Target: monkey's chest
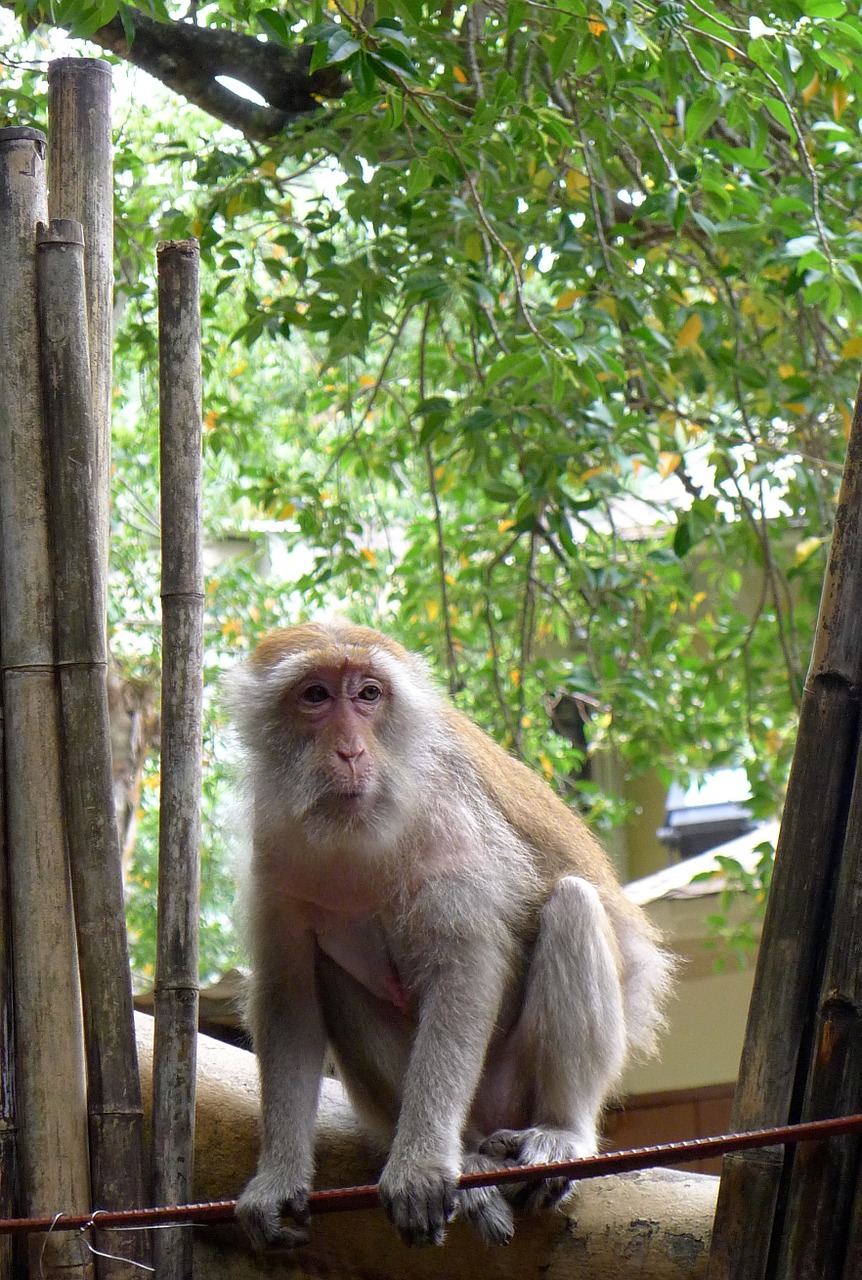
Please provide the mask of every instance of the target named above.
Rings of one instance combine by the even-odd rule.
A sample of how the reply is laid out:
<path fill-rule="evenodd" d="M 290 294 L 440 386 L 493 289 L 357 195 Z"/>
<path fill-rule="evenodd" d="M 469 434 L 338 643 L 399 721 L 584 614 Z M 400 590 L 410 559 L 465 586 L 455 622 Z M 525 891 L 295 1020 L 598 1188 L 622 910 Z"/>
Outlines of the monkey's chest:
<path fill-rule="evenodd" d="M 350 918 L 336 915 L 323 909 L 315 909 L 313 925 L 318 947 L 346 973 L 377 997 L 393 1005 L 403 1013 L 408 1013 L 410 1008 L 410 993 L 402 983 L 380 917 L 376 915 L 367 915 Z"/>

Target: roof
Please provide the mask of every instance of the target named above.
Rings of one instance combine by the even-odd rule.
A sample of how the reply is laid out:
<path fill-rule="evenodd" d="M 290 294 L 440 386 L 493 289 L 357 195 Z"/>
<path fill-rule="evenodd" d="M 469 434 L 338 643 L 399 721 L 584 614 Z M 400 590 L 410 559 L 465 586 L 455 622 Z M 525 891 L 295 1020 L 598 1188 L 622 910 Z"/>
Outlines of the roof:
<path fill-rule="evenodd" d="M 754 873 L 761 856 L 757 848 L 765 842 L 775 845 L 778 837 L 779 823 L 775 821 L 760 824 L 751 831 L 711 850 L 668 867 L 624 886 L 624 891 L 631 901 L 643 906 L 664 899 L 703 897 L 719 893 L 725 887 L 725 876 L 718 858 L 732 858 L 739 862 L 746 871 Z M 713 878 L 692 883 L 694 877 L 711 873 Z"/>

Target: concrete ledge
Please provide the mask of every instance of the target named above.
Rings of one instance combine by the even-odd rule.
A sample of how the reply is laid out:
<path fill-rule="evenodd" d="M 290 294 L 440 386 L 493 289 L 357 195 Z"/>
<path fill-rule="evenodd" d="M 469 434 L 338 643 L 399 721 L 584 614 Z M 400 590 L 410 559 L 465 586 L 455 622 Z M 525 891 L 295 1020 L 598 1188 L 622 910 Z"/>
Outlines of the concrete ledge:
<path fill-rule="evenodd" d="M 258 1277 L 328 1276 L 369 1280 L 442 1280 L 594 1280 L 696 1280 L 705 1275 L 718 1178 L 661 1170 L 586 1181 L 566 1212 L 519 1219 L 512 1245 L 498 1249 L 483 1245 L 465 1223 L 454 1223 L 442 1249 L 408 1250 L 380 1211 L 326 1214 L 312 1219 L 310 1241 L 305 1247 L 281 1258 L 261 1259 L 249 1253 L 238 1228 L 203 1228 L 196 1233 L 195 1273 L 210 1280 L 253 1280 Z M 203 1200 L 235 1198 L 255 1168 L 258 1137 L 257 1069 L 252 1055 L 201 1035 L 198 1048 L 195 1199 Z M 375 1182 L 380 1167 L 357 1126 L 347 1099 L 337 1082 L 325 1080 L 318 1120 L 318 1185 L 325 1188 Z M 145 1098 L 150 1092 L 152 1053 L 152 1019 L 140 1014 L 136 1018 Z"/>

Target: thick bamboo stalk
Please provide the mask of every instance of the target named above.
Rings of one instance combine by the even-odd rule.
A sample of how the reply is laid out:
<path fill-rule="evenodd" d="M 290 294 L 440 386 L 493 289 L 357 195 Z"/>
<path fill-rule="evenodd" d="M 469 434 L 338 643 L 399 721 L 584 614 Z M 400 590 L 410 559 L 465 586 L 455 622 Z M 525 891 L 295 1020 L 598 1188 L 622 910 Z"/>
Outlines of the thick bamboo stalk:
<path fill-rule="evenodd" d="M 853 1114 L 862 1103 L 862 973 L 858 964 L 862 949 L 862 752 L 857 763 L 842 856 L 830 918 L 828 944 L 816 1016 L 816 1024 L 801 1114 L 803 1121 Z M 849 1234 L 860 1152 L 859 1135 L 810 1144 L 794 1153 L 778 1257 L 778 1274 L 785 1280 L 831 1280 L 841 1276 Z"/>
<path fill-rule="evenodd" d="M 31 128 L 0 129 L 0 272 L 5 296 L 0 311 L 0 641 L 5 729 L 6 798 L 12 945 L 14 961 L 21 1206 L 26 1213 L 53 1213 L 72 1202 L 85 1211 L 90 1201 L 81 1013 L 68 865 L 63 824 L 57 698 L 53 660 L 53 623 L 36 291 L 36 223 L 46 217 L 45 137 Z M 90 1272 L 85 1241 L 47 1237 L 30 1241 L 31 1270 L 41 1277 L 83 1277 Z"/>
<path fill-rule="evenodd" d="M 179 1204 L 192 1191 L 195 1078 L 198 1006 L 198 942 L 200 807 L 202 736 L 203 590 L 201 507 L 201 392 L 198 246 L 194 241 L 166 242 L 158 248 L 160 371 L 162 584 L 163 645 L 162 674 L 161 788 L 153 1119 L 153 1190 L 156 1203 Z M 160 1280 L 183 1280 L 191 1273 L 192 1243 L 189 1231 L 157 1231 L 153 1249 Z"/>
<path fill-rule="evenodd" d="M 96 449 L 94 465 L 94 490 L 101 551 L 100 564 L 103 617 L 110 520 L 110 460 L 112 389 L 113 231 L 113 181 L 111 123 L 111 68 L 104 60 L 85 58 L 63 58 L 52 61 L 48 69 L 49 101 L 49 219 L 72 219 L 80 222 L 84 230 L 87 313 Z"/>
<path fill-rule="evenodd" d="M 796 748 L 787 793 L 732 1116 L 733 1129 L 769 1127 L 799 1120 L 814 1046 L 815 1015 L 824 977 L 824 940 L 828 935 L 844 849 L 853 774 L 859 741 L 862 664 L 862 422 L 862 390 L 857 397 L 813 651 L 803 699 Z M 725 1158 L 709 1267 L 709 1280 L 762 1280 L 779 1247 L 785 1218 L 777 1210 L 785 1160 L 782 1148 L 766 1152 L 744 1153 Z"/>
<path fill-rule="evenodd" d="M 19 1208 L 17 1130 L 15 1092 L 13 987 L 11 963 L 10 914 L 5 823 L 4 717 L 2 703 L 2 688 L 0 688 L 0 1213 L 17 1215 Z M 10 1241 L 2 1240 L 0 1244 L 0 1280 L 12 1280 L 22 1272 L 15 1262 L 20 1255 Z"/>
<path fill-rule="evenodd" d="M 132 1208 L 145 1203 L 142 1097 L 138 1071 L 121 865 L 114 810 L 107 691 L 107 652 L 102 587 L 105 577 L 94 479 L 97 453 L 92 406 L 85 295 L 83 230 L 79 222 L 59 219 L 37 229 L 41 363 L 48 443 L 56 618 L 56 656 L 59 672 L 65 808 L 83 1002 L 93 1202 L 97 1208 Z M 98 1234 L 97 1246 L 104 1251 L 141 1260 L 141 1237 Z M 133 1266 L 99 1257 L 96 1270 L 101 1280 L 133 1280 Z"/>

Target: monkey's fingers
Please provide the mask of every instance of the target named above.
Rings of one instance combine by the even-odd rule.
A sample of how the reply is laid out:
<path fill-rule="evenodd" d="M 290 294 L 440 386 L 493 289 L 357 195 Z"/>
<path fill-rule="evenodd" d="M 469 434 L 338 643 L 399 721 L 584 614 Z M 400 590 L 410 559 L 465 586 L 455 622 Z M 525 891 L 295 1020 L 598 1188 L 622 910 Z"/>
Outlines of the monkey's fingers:
<path fill-rule="evenodd" d="M 254 1249 L 259 1252 L 276 1249 L 292 1249 L 305 1243 L 308 1237 L 306 1226 L 310 1218 L 308 1191 L 302 1188 L 286 1192 L 274 1190 L 269 1180 L 265 1178 L 266 1188 L 256 1188 L 257 1177 L 247 1187 L 237 1204 L 236 1217 L 245 1231 Z M 293 1222 L 286 1223 L 283 1218 L 290 1218 Z"/>
<path fill-rule="evenodd" d="M 391 1180 L 386 1180 L 385 1170 L 378 1189 L 384 1208 L 405 1243 L 412 1246 L 421 1247 L 431 1244 L 439 1245 L 444 1241 L 446 1226 L 456 1212 L 456 1184 L 454 1178 L 437 1172 L 426 1171 L 400 1184 L 392 1185 Z"/>

